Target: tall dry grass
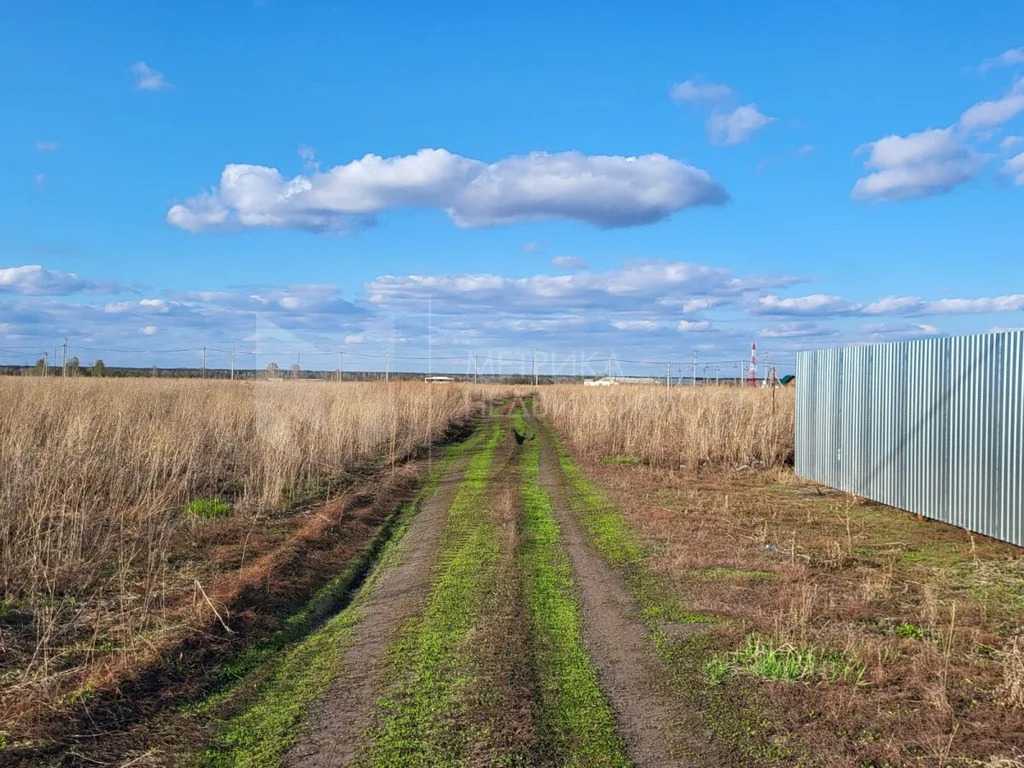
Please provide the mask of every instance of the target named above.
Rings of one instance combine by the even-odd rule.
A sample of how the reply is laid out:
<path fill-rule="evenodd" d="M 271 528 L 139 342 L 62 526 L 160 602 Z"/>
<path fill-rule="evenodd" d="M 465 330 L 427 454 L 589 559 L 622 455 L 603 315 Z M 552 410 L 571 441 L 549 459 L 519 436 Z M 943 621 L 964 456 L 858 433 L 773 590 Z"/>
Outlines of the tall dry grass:
<path fill-rule="evenodd" d="M 717 387 L 690 389 L 625 385 L 616 387 L 551 386 L 540 389 L 540 403 L 545 413 L 577 452 L 590 458 L 621 456 L 637 457 L 655 466 L 694 468 L 707 465 L 746 465 L 779 466 L 790 460 L 794 449 L 794 399 L 792 390 L 780 388 L 772 390 Z"/>
<path fill-rule="evenodd" d="M 298 494 L 337 478 L 363 462 L 381 457 L 395 460 L 443 433 L 450 424 L 477 411 L 486 393 L 472 388 L 408 383 L 232 382 L 1 378 L 0 383 L 0 616 L 0 671 L 0 684 L 62 674 L 82 644 L 116 651 L 152 641 L 171 619 L 164 610 L 172 591 L 183 587 L 167 575 L 178 566 L 174 545 L 195 521 L 182 509 L 191 500 L 208 497 L 228 498 L 237 516 L 278 508 Z M 19 628 L 21 644 L 12 639 L 12 625 Z"/>

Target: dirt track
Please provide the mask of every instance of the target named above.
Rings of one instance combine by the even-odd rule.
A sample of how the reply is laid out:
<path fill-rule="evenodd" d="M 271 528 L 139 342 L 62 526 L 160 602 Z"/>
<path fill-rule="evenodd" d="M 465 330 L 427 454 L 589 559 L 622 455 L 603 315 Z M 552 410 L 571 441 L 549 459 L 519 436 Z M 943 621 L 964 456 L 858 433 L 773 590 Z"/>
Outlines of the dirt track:
<path fill-rule="evenodd" d="M 522 590 L 522 574 L 516 574 L 517 520 L 521 514 L 519 460 L 524 447 L 513 436 L 508 413 L 491 417 L 501 421 L 501 432 L 478 504 L 487 511 L 463 537 L 492 533 L 499 549 L 492 564 L 482 563 L 478 573 L 484 593 L 478 605 L 459 606 L 468 615 L 466 633 L 458 637 L 457 653 L 428 672 L 458 678 L 452 687 L 440 686 L 436 701 L 415 703 L 415 693 L 402 688 L 402 679 L 423 677 L 422 656 L 409 655 L 408 668 L 403 668 L 409 635 L 415 637 L 429 620 L 429 602 L 445 576 L 448 541 L 453 505 L 473 456 L 464 456 L 447 470 L 438 492 L 426 501 L 405 534 L 398 561 L 372 589 L 345 650 L 342 675 L 311 711 L 286 765 L 331 768 L 350 765 L 399 764 L 540 765 L 581 764 L 551 749 L 541 731 L 538 686 L 560 684 L 539 679 L 532 660 L 535 652 Z M 639 766 L 720 765 L 695 716 L 669 694 L 666 674 L 647 634 L 636 603 L 621 575 L 590 548 L 582 527 L 571 510 L 567 489 L 550 436 L 531 415 L 528 421 L 540 448 L 540 483 L 548 495 L 578 591 L 578 607 L 583 643 L 615 721 L 614 726 L 631 764 Z M 387 752 L 391 731 L 401 726 L 399 751 Z M 593 758 L 591 764 L 622 765 L 621 757 Z"/>
<path fill-rule="evenodd" d="M 464 457 L 452 466 L 440 482 L 438 492 L 425 501 L 403 537 L 400 564 L 385 574 L 369 596 L 364 609 L 365 616 L 356 626 L 345 654 L 344 677 L 335 681 L 327 695 L 315 706 L 297 743 L 286 761 L 287 765 L 314 768 L 334 768 L 351 764 L 357 756 L 373 716 L 375 703 L 385 670 L 384 657 L 400 626 L 422 610 L 430 585 L 431 572 L 444 526 L 444 521 L 462 477 L 468 458 Z"/>
<path fill-rule="evenodd" d="M 612 705 L 620 732 L 627 744 L 629 756 L 636 766 L 717 766 L 725 764 L 703 730 L 695 713 L 688 711 L 677 696 L 670 696 L 667 681 L 670 675 L 648 638 L 638 605 L 620 574 L 589 546 L 585 530 L 571 510 L 564 476 L 550 435 L 534 417 L 528 419 L 541 443 L 540 479 L 554 502 L 555 517 L 562 529 L 564 544 L 573 567 L 580 592 L 584 641 L 599 673 L 603 691 Z"/>

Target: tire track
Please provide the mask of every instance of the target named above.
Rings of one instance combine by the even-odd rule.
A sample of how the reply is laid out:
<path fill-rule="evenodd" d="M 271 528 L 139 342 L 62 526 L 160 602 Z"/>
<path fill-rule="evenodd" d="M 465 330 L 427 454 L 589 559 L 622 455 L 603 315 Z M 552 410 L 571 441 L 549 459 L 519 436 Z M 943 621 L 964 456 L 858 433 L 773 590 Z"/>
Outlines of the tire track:
<path fill-rule="evenodd" d="M 362 608 L 363 617 L 354 628 L 344 654 L 344 674 L 334 682 L 326 695 L 312 708 L 302 732 L 284 764 L 298 768 L 335 768 L 353 764 L 364 744 L 366 731 L 371 725 L 376 708 L 377 694 L 387 670 L 386 654 L 401 626 L 422 611 L 430 589 L 433 568 L 449 509 L 461 483 L 473 452 L 467 451 L 443 475 L 436 493 L 425 500 L 403 536 L 399 564 L 383 574 Z"/>
<path fill-rule="evenodd" d="M 587 534 L 571 508 L 569 493 L 554 444 L 545 426 L 528 408 L 527 422 L 540 442 L 540 484 L 551 498 L 554 515 L 562 531 L 562 537 L 579 589 L 582 608 L 583 641 L 598 672 L 602 689 L 612 706 L 619 732 L 626 743 L 630 760 L 641 768 L 660 768 L 670 766 L 715 766 L 724 764 L 696 713 L 687 710 L 684 704 L 667 690 L 670 673 L 658 655 L 649 638 L 636 601 L 620 573 L 590 547 Z"/>

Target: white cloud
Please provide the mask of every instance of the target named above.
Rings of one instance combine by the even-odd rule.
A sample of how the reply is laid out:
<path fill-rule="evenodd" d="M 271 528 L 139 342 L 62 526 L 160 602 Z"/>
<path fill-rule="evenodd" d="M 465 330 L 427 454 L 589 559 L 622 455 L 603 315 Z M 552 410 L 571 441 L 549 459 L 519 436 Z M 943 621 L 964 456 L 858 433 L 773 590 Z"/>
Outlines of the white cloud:
<path fill-rule="evenodd" d="M 1005 137 L 1000 141 L 999 148 L 1003 151 L 1009 152 L 1020 146 L 1024 145 L 1024 137 L 1016 135 L 1010 135 Z"/>
<path fill-rule="evenodd" d="M 1001 99 L 980 102 L 967 109 L 960 118 L 960 124 L 966 131 L 977 131 L 999 126 L 1009 121 L 1024 110 L 1024 91 L 1019 83 L 1013 90 Z"/>
<path fill-rule="evenodd" d="M 551 262 L 554 267 L 566 270 L 584 270 L 588 269 L 588 264 L 586 260 L 578 257 L 570 256 L 558 256 L 553 258 Z"/>
<path fill-rule="evenodd" d="M 976 176 L 986 160 L 964 144 L 950 128 L 928 130 L 906 136 L 893 135 L 862 145 L 858 152 L 868 151 L 865 167 L 874 170 L 856 182 L 851 194 L 854 199 L 891 201 L 917 198 L 947 192 Z"/>
<path fill-rule="evenodd" d="M 763 328 L 758 332 L 758 336 L 763 338 L 782 339 L 811 338 L 834 336 L 839 332 L 834 329 L 824 328 L 814 323 L 802 321 L 783 323 L 773 327 Z"/>
<path fill-rule="evenodd" d="M 874 341 L 898 341 L 931 336 L 940 335 L 941 331 L 936 327 L 929 324 L 907 323 L 878 323 L 862 325 L 860 329 L 863 334 L 867 334 Z"/>
<path fill-rule="evenodd" d="M 547 310 L 555 303 L 562 308 L 589 308 L 643 310 L 655 305 L 673 308 L 689 304 L 693 310 L 711 306 L 714 299 L 737 298 L 746 292 L 769 287 L 790 285 L 797 281 L 793 278 L 755 275 L 739 277 L 727 270 L 683 262 L 653 261 L 632 261 L 617 269 L 595 272 L 578 272 L 566 275 L 537 275 L 520 279 L 488 274 L 435 276 L 417 275 L 379 277 L 365 286 L 371 304 L 391 307 L 404 306 L 433 297 L 435 310 L 446 306 L 457 312 L 471 307 L 508 308 Z"/>
<path fill-rule="evenodd" d="M 658 322 L 650 320 L 624 320 L 620 321 L 614 321 L 610 324 L 616 329 L 626 331 L 654 331 L 661 328 L 662 324 Z"/>
<path fill-rule="evenodd" d="M 689 321 L 684 319 L 679 321 L 676 327 L 676 330 L 681 333 L 689 333 L 706 331 L 710 329 L 711 325 L 709 321 Z"/>
<path fill-rule="evenodd" d="M 303 161 L 303 167 L 308 171 L 319 171 L 320 167 L 317 158 L 315 148 L 305 144 L 300 144 L 297 149 L 297 153 Z"/>
<path fill-rule="evenodd" d="M 688 314 L 709 309 L 720 303 L 720 299 L 712 297 L 699 297 L 686 299 L 680 305 L 683 312 Z"/>
<path fill-rule="evenodd" d="M 166 216 L 168 223 L 192 233 L 222 229 L 228 228 L 231 212 L 216 195 L 208 193 L 202 193 L 191 198 L 184 204 L 174 205 L 168 212 Z"/>
<path fill-rule="evenodd" d="M 166 314 L 180 305 L 176 302 L 171 302 L 161 299 L 151 299 L 132 301 L 111 302 L 103 306 L 103 311 L 108 314 L 141 314 L 145 315 L 158 314 Z"/>
<path fill-rule="evenodd" d="M 776 315 L 832 315 L 848 313 L 855 310 L 857 305 L 839 296 L 816 294 L 798 297 L 781 298 L 770 294 L 758 298 L 752 310 L 755 314 Z"/>
<path fill-rule="evenodd" d="M 715 146 L 730 146 L 742 143 L 750 139 L 760 130 L 776 119 L 760 112 L 754 103 L 740 106 L 729 112 L 717 112 L 708 117 L 705 125 L 709 140 Z"/>
<path fill-rule="evenodd" d="M 158 330 L 158 327 L 153 325 L 148 325 L 140 328 L 140 333 L 144 335 L 151 336 L 157 334 Z"/>
<path fill-rule="evenodd" d="M 963 314 L 1004 312 L 1024 310 L 1024 294 L 1011 294 L 1002 296 L 971 299 L 953 298 L 928 302 L 918 314 Z"/>
<path fill-rule="evenodd" d="M 878 315 L 894 315 L 910 313 L 919 311 L 927 304 L 917 297 L 910 297 L 890 296 L 875 301 L 863 306 L 860 310 L 863 314 Z"/>
<path fill-rule="evenodd" d="M 39 140 L 35 142 L 35 149 L 40 152 L 51 152 L 56 151 L 59 147 L 59 143 L 55 141 Z"/>
<path fill-rule="evenodd" d="M 37 173 L 34 177 L 34 181 L 37 187 L 41 188 L 45 186 L 47 181 L 47 175 L 44 173 Z"/>
<path fill-rule="evenodd" d="M 241 292 L 213 291 L 168 291 L 169 297 L 177 301 L 204 304 L 236 310 L 264 313 L 301 314 L 307 315 L 316 314 L 338 315 L 347 314 L 361 314 L 363 310 L 341 297 L 337 286 L 325 284 L 300 284 L 271 288 L 251 288 Z"/>
<path fill-rule="evenodd" d="M 169 223 L 192 232 L 241 227 L 261 227 L 346 232 L 372 221 L 374 215 L 395 208 L 430 208 L 443 210 L 458 227 L 472 228 L 546 219 L 571 219 L 607 228 L 653 223 L 687 207 L 723 203 L 728 199 L 724 189 L 705 172 L 658 153 L 636 157 L 584 155 L 578 152 L 549 153 L 539 152 L 506 158 L 490 164 L 437 149 L 424 149 L 413 155 L 384 158 L 372 154 L 329 170 L 285 179 L 275 167 L 232 164 L 225 167 L 218 188 L 173 206 L 166 215 Z"/>
<path fill-rule="evenodd" d="M 1019 186 L 1024 186 L 1024 153 L 1021 153 L 1006 161 L 1003 167 L 1003 171 L 1013 179 L 1015 184 Z"/>
<path fill-rule="evenodd" d="M 107 281 L 86 280 L 73 273 L 49 269 L 39 265 L 24 265 L 22 266 L 0 268 L 0 293 L 12 293 L 24 295 L 66 295 L 76 293 L 117 293 L 120 289 L 115 283 Z"/>
<path fill-rule="evenodd" d="M 1009 49 L 998 55 L 983 62 L 979 66 L 979 71 L 985 72 L 1002 67 L 1009 67 L 1019 65 L 1024 65 L 1024 48 Z"/>
<path fill-rule="evenodd" d="M 165 79 L 164 73 L 155 70 L 141 60 L 134 63 L 130 66 L 130 70 L 135 77 L 135 89 L 143 91 L 158 91 L 168 89 L 174 86 Z"/>
<path fill-rule="evenodd" d="M 717 102 L 731 98 L 733 91 L 729 86 L 724 84 L 704 83 L 694 79 L 691 79 L 671 85 L 670 96 L 676 102 Z"/>
<path fill-rule="evenodd" d="M 1012 294 L 1001 296 L 970 299 L 951 298 L 928 301 L 917 297 L 890 296 L 868 303 L 859 303 L 835 296 L 817 294 L 802 297 L 780 298 L 774 295 L 758 296 L 751 310 L 754 314 L 795 316 L 802 315 L 825 317 L 830 316 L 864 315 L 871 316 L 913 316 L 992 313 L 1024 310 L 1024 294 Z"/>

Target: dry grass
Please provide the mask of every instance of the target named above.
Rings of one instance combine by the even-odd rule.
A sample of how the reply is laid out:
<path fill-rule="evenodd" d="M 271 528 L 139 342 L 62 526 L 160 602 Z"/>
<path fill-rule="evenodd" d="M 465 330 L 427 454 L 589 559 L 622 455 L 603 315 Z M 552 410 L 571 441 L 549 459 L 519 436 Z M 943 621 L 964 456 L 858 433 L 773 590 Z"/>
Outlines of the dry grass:
<path fill-rule="evenodd" d="M 2 378 L 0 382 L 0 715 L 5 699 L 22 698 L 63 677 L 76 674 L 98 658 L 157 648 L 165 632 L 196 619 L 188 603 L 210 604 L 198 575 L 210 575 L 212 564 L 190 562 L 189 541 L 205 527 L 222 526 L 226 536 L 246 535 L 242 550 L 262 522 L 296 502 L 324 495 L 346 483 L 346 475 L 372 461 L 396 462 L 478 410 L 488 390 L 414 383 L 340 385 L 308 382 L 224 382 Z M 230 520 L 203 520 L 186 509 L 194 510 L 229 511 Z M 197 498 L 228 502 L 197 504 Z"/>
<path fill-rule="evenodd" d="M 546 415 L 578 454 L 588 458 L 632 457 L 654 466 L 694 468 L 709 465 L 778 467 L 791 460 L 793 452 L 794 396 L 790 389 L 769 390 L 717 387 L 690 389 L 629 385 L 608 388 L 569 386 L 544 387 L 540 391 L 540 404 Z"/>

